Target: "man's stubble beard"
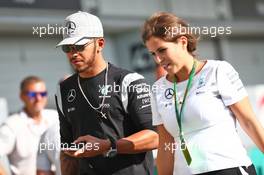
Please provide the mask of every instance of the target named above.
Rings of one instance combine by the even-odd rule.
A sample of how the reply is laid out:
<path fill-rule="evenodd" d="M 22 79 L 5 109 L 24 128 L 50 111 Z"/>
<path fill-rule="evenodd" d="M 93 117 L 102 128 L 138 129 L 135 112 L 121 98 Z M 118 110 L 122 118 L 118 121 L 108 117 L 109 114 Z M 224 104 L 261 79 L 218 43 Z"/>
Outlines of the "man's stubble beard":
<path fill-rule="evenodd" d="M 78 70 L 79 69 L 75 69 L 76 72 L 78 73 L 82 73 L 87 71 L 88 73 L 92 68 L 93 70 L 93 66 L 95 61 L 96 47 L 94 47 L 92 57 L 91 55 L 91 59 L 85 60 L 84 65 L 85 63 L 84 67 Z"/>

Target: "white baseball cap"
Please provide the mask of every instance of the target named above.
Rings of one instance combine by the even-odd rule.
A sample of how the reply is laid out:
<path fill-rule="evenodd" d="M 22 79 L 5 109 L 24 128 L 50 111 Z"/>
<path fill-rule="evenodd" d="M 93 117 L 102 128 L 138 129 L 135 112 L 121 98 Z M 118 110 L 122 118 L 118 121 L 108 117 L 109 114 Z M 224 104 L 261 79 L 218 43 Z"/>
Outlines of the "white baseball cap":
<path fill-rule="evenodd" d="M 72 14 L 65 18 L 64 25 L 63 36 L 63 40 L 56 46 L 69 45 L 81 45 L 85 44 L 91 40 L 91 38 L 98 37 L 103 37 L 103 29 L 102 24 L 100 20 L 97 16 L 90 14 L 86 12 L 79 11 L 76 13 Z"/>

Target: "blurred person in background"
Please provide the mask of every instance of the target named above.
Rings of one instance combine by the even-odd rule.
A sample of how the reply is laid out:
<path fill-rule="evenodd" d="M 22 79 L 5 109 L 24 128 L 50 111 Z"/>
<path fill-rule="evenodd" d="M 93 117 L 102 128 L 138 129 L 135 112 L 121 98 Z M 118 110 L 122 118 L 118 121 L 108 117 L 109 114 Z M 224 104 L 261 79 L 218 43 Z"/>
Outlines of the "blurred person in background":
<path fill-rule="evenodd" d="M 38 154 L 37 159 L 37 175 L 61 175 L 60 158 L 60 142 L 59 125 L 59 121 L 57 121 L 47 129 L 41 137 L 40 141 Z"/>
<path fill-rule="evenodd" d="M 43 80 L 38 77 L 34 76 L 29 76 L 22 80 L 20 87 L 20 98 L 24 105 L 23 109 L 19 112 L 14 114 L 9 117 L 1 124 L 0 129 L 0 156 L 7 155 L 9 160 L 10 166 L 11 171 L 13 175 L 36 175 L 36 160 L 40 137 L 48 127 L 52 125 L 58 118 L 57 112 L 53 110 L 44 109 L 47 103 L 47 91 L 46 86 Z"/>
<path fill-rule="evenodd" d="M 149 51 L 153 56 L 155 61 L 163 67 L 168 73 L 153 84 L 158 88 L 152 94 L 151 101 L 153 116 L 153 124 L 156 125 L 159 135 L 159 144 L 157 160 L 158 170 L 159 175 L 168 175 L 177 174 L 182 171 L 176 166 L 185 162 L 185 166 L 190 170 L 192 174 L 207 175 L 256 175 L 255 169 L 243 146 L 236 130 L 236 122 L 238 122 L 259 148 L 264 153 L 264 130 L 260 123 L 256 118 L 249 102 L 248 96 L 238 74 L 232 66 L 227 61 L 211 60 L 198 60 L 194 54 L 196 49 L 197 39 L 195 35 L 189 32 L 187 23 L 173 14 L 164 12 L 159 12 L 147 19 L 143 27 L 142 36 L 143 41 Z M 181 158 L 186 161 L 181 162 Z"/>
<path fill-rule="evenodd" d="M 140 86 L 144 88 L 146 84 L 144 77 L 136 73 L 116 67 L 105 60 L 102 53 L 105 43 L 102 24 L 99 18 L 91 14 L 80 11 L 69 16 L 65 20 L 65 26 L 69 29 L 62 42 L 58 44 L 66 54 L 76 73 L 61 83 L 60 84 L 56 95 L 57 107 L 60 118 L 61 145 L 69 145 L 69 149 L 64 149 L 61 154 L 61 160 L 62 174 L 96 175 L 153 175 L 153 158 L 151 150 L 157 147 L 158 143 L 158 137 L 152 125 L 152 116 L 150 106 L 150 102 L 149 89 L 137 91 L 128 90 L 129 86 L 135 87 Z M 83 143 L 83 149 L 72 150 L 70 146 L 74 146 L 80 142 Z M 115 88 L 119 87 L 121 88 L 110 91 L 109 87 Z"/>
<path fill-rule="evenodd" d="M 57 120 L 53 125 L 49 127 L 41 137 L 39 145 L 39 149 L 37 159 L 37 175 L 61 175 L 60 158 L 60 133 L 59 128 L 60 130 L 59 124 L 59 120 Z M 66 75 L 60 79 L 59 83 L 60 83 L 69 77 L 71 75 Z"/>

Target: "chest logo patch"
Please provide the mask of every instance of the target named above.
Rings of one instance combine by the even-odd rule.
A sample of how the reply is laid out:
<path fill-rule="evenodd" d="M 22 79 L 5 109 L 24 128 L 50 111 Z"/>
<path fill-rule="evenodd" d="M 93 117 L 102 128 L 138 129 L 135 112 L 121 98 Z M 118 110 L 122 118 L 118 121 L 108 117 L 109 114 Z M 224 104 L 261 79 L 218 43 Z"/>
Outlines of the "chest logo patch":
<path fill-rule="evenodd" d="M 199 79 L 197 87 L 197 89 L 199 89 L 207 84 L 206 83 L 205 77 L 206 79 L 205 75 L 202 75 Z"/>
<path fill-rule="evenodd" d="M 109 85 L 104 86 L 106 85 L 100 86 L 99 84 L 99 92 L 103 95 L 107 95 L 109 91 L 110 92 L 113 90 L 111 89 L 112 87 L 113 86 Z"/>
<path fill-rule="evenodd" d="M 167 99 L 171 99 L 173 96 L 174 92 L 172 88 L 169 88 L 165 90 L 165 98 Z"/>
<path fill-rule="evenodd" d="M 75 89 L 70 89 L 67 95 L 67 101 L 70 102 L 74 101 L 74 100 L 76 97 L 76 93 Z"/>

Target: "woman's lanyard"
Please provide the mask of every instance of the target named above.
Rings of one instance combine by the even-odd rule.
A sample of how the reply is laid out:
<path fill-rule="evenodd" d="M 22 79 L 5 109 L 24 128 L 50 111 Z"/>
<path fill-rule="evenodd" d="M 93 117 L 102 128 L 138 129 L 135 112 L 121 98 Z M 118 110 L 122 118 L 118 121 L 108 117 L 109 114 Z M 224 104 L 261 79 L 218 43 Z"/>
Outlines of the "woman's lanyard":
<path fill-rule="evenodd" d="M 188 83 L 184 93 L 184 96 L 181 108 L 179 109 L 177 101 L 176 93 L 177 93 L 176 85 L 177 85 L 176 81 L 176 77 L 174 77 L 174 91 L 175 109 L 176 117 L 179 128 L 180 141 L 181 149 L 183 152 L 183 153 L 188 165 L 191 163 L 192 159 L 189 152 L 185 141 L 183 136 L 182 125 L 183 111 L 187 95 L 190 89 L 191 89 L 192 83 L 193 78 L 195 74 L 196 65 L 197 63 L 195 59 L 193 65 L 193 66 L 189 76 Z"/>

